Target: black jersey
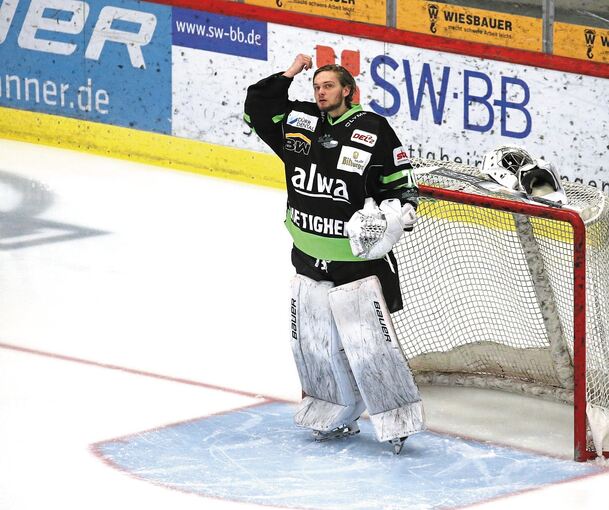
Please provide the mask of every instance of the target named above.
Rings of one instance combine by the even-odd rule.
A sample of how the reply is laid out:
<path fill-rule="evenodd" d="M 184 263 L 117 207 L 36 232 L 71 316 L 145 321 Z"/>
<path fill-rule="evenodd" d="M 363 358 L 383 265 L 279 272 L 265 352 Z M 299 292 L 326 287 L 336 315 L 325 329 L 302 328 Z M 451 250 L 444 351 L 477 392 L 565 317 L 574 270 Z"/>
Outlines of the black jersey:
<path fill-rule="evenodd" d="M 362 109 L 360 105 L 354 105 L 339 118 L 334 119 L 319 110 L 315 102 L 289 101 L 287 91 L 293 79 L 275 74 L 249 87 L 245 104 L 245 120 L 284 162 L 288 199 L 286 225 L 297 248 L 314 258 L 333 261 L 360 261 L 364 260 L 353 255 L 345 231 L 345 225 L 354 213 L 363 207 L 365 198 L 372 197 L 378 203 L 387 198 L 399 198 L 402 202 L 409 201 L 416 205 L 416 197 L 412 193 L 411 165 L 399 139 L 384 117 Z"/>

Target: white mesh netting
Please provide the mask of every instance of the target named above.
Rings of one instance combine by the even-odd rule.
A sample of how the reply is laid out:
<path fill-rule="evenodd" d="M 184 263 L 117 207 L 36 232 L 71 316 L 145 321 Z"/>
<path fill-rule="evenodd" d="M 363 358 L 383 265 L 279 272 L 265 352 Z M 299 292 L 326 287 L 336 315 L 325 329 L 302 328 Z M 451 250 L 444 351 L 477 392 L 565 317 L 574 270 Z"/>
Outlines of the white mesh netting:
<path fill-rule="evenodd" d="M 419 383 L 482 386 L 573 402 L 573 300 L 574 290 L 573 229 L 568 222 L 529 216 L 442 200 L 422 198 L 418 211 L 419 220 L 413 232 L 405 234 L 394 251 L 398 262 L 405 308 L 393 316 L 401 346 Z M 609 212 L 608 197 L 595 188 L 574 183 L 563 182 L 570 206 L 577 208 L 586 226 L 586 376 L 587 402 L 609 412 Z M 523 199 L 504 191 L 490 191 L 490 182 L 476 168 L 442 161 L 413 160 L 419 184 L 518 201 Z M 604 449 L 609 449 L 608 438 Z"/>

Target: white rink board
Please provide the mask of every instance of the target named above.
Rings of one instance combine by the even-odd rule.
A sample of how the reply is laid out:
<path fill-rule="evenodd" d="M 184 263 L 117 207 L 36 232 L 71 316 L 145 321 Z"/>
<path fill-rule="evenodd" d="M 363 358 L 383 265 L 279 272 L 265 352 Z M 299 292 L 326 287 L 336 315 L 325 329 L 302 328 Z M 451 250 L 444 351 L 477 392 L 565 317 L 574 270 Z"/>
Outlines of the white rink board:
<path fill-rule="evenodd" d="M 268 61 L 173 46 L 173 135 L 262 152 L 270 152 L 243 123 L 243 103 L 248 85 L 289 66 L 295 54 L 301 52 L 315 55 L 317 45 L 332 47 L 339 63 L 342 50 L 359 51 L 361 72 L 357 79 L 364 108 L 370 110 L 385 108 L 392 110 L 389 119 L 411 154 L 429 158 L 459 160 L 475 164 L 489 148 L 503 144 L 516 144 L 555 163 L 563 176 L 572 180 L 578 178 L 609 191 L 608 163 L 605 156 L 609 142 L 609 111 L 606 107 L 606 99 L 609 95 L 609 80 L 605 79 L 392 44 L 324 32 L 268 23 Z M 296 78 L 290 92 L 291 99 L 312 100 L 311 72 Z M 436 100 L 435 119 L 429 92 L 430 82 L 434 86 Z M 502 112 L 501 101 L 523 105 L 517 107 L 506 105 Z M 501 115 L 506 122 L 502 130 Z M 502 86 L 506 92 L 502 99 Z"/>

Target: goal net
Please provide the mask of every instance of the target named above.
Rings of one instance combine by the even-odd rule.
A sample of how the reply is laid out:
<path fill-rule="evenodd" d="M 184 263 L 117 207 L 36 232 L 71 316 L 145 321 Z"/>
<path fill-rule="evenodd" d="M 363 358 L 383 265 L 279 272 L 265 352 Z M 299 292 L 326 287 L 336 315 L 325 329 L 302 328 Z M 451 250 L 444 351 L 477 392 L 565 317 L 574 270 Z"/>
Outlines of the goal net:
<path fill-rule="evenodd" d="M 596 188 L 568 182 L 562 183 L 570 203 L 565 207 L 556 207 L 531 201 L 518 194 L 499 189 L 474 167 L 441 161 L 413 160 L 422 195 L 415 230 L 404 236 L 394 251 L 398 262 L 405 308 L 392 315 L 400 343 L 419 384 L 474 386 L 524 393 L 574 404 L 575 459 L 585 460 L 609 451 L 609 198 Z"/>

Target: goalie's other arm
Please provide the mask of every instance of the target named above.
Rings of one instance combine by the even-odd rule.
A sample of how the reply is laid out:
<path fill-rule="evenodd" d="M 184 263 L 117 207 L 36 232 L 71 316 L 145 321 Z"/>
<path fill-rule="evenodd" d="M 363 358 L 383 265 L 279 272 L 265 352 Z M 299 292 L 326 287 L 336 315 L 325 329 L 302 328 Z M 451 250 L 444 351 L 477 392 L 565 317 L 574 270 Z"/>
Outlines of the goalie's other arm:
<path fill-rule="evenodd" d="M 386 199 L 398 199 L 402 206 L 409 202 L 415 210 L 418 205 L 419 192 L 413 172 L 412 164 L 408 155 L 395 132 L 385 118 L 381 120 L 379 142 L 380 146 L 378 149 L 382 154 L 381 164 L 372 167 L 366 181 L 366 189 L 370 197 L 374 198 L 379 205 Z"/>
<path fill-rule="evenodd" d="M 346 231 L 354 255 L 367 259 L 383 258 L 400 239 L 404 231 L 412 231 L 416 222 L 416 209 L 418 205 L 418 189 L 408 157 L 393 129 L 385 122 L 383 126 L 383 164 L 373 167 L 368 175 L 366 188 L 370 196 L 366 199 L 364 207 L 355 213 L 346 225 Z"/>

